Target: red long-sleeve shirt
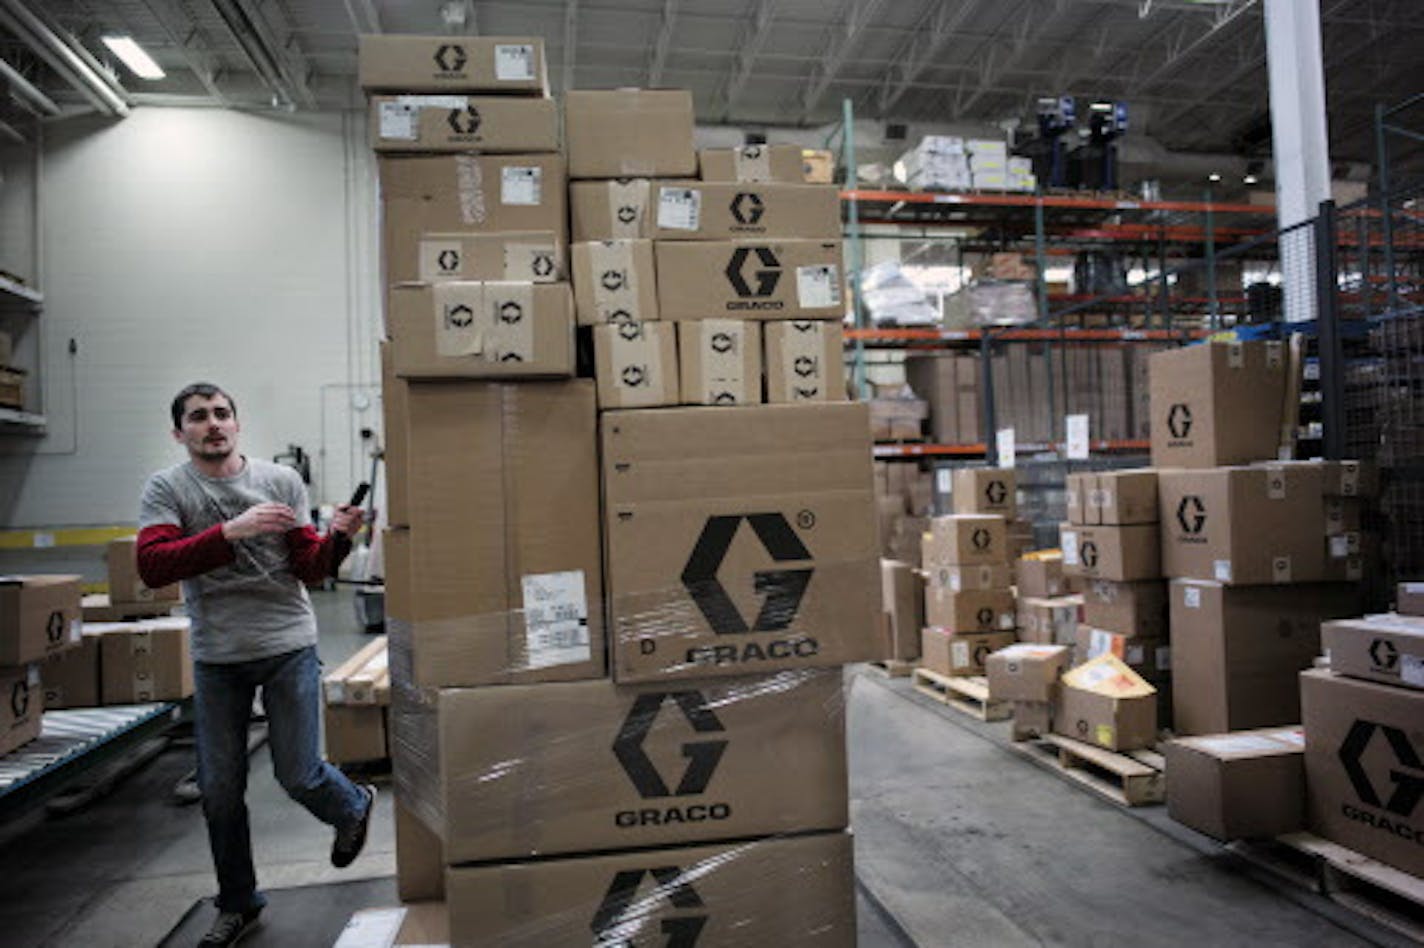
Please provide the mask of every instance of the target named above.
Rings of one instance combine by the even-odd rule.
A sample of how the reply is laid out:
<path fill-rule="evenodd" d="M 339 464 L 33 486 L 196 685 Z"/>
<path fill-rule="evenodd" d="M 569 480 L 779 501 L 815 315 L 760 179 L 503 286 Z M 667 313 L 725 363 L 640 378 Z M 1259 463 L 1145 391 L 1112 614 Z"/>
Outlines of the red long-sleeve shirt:
<path fill-rule="evenodd" d="M 137 542 L 137 569 L 145 584 L 154 589 L 194 577 L 234 562 L 236 558 L 235 547 L 223 536 L 221 523 L 192 536 L 184 537 L 179 526 L 167 524 L 148 526 L 140 531 Z M 315 585 L 334 573 L 334 567 L 342 561 L 351 549 L 351 540 L 344 534 L 333 530 L 323 537 L 309 525 L 287 531 L 285 535 L 291 572 L 302 582 Z"/>

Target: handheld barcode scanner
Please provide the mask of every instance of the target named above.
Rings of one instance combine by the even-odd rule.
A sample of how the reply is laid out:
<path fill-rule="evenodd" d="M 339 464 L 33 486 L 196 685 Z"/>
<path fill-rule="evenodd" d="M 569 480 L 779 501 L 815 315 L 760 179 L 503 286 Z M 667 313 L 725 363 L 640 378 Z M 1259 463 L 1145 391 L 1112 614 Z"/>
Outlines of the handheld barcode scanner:
<path fill-rule="evenodd" d="M 369 482 L 363 482 L 358 485 L 349 502 L 348 506 L 355 507 L 361 506 L 368 494 L 371 486 Z"/>

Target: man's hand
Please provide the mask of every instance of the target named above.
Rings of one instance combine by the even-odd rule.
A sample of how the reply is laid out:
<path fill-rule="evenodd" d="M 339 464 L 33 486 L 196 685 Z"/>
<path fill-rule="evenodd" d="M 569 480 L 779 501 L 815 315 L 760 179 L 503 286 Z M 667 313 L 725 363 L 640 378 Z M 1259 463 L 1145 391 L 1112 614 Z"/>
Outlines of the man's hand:
<path fill-rule="evenodd" d="M 332 518 L 331 529 L 352 538 L 361 528 L 364 522 L 364 511 L 360 506 L 341 505 L 336 508 Z"/>
<path fill-rule="evenodd" d="M 284 533 L 297 525 L 297 519 L 293 510 L 286 505 L 273 502 L 268 502 L 255 505 L 249 508 L 240 515 L 222 524 L 223 537 L 229 541 L 234 541 L 271 533 Z"/>

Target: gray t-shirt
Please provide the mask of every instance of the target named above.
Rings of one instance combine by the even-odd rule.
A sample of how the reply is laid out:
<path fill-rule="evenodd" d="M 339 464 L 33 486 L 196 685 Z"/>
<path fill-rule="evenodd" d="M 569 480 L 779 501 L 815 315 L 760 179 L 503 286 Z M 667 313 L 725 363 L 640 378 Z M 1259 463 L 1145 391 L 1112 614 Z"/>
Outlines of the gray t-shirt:
<path fill-rule="evenodd" d="M 234 541 L 236 561 L 182 582 L 184 598 L 192 623 L 192 652 L 196 662 L 231 663 L 267 658 L 317 643 L 316 619 L 305 587 L 290 570 L 285 535 L 276 533 Z M 189 537 L 237 516 L 250 507 L 263 502 L 285 503 L 295 511 L 299 527 L 311 524 L 307 493 L 299 475 L 290 468 L 261 460 L 245 459 L 243 471 L 229 478 L 212 478 L 201 473 L 188 461 L 153 474 L 143 488 L 138 528 L 175 524 Z"/>

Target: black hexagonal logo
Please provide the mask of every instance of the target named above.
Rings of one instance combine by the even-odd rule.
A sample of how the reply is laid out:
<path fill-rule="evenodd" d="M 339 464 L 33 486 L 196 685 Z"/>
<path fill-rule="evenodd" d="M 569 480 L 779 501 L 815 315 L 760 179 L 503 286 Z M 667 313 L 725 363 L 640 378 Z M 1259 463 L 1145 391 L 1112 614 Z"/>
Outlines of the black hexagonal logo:
<path fill-rule="evenodd" d="M 760 221 L 764 213 L 764 203 L 758 194 L 751 192 L 739 192 L 733 199 L 730 206 L 732 216 L 739 223 L 745 225 L 755 225 Z"/>
<path fill-rule="evenodd" d="M 640 387 L 647 384 L 647 373 L 644 366 L 636 365 L 630 365 L 624 367 L 620 375 L 622 383 L 625 387 L 634 388 Z"/>
<path fill-rule="evenodd" d="M 1086 738 L 1089 733 L 1089 725 L 1086 719 L 1081 719 L 1081 718 L 1076 721 L 1075 729 L 1080 736 Z"/>
<path fill-rule="evenodd" d="M 676 866 L 662 866 L 645 869 L 622 870 L 616 873 L 590 924 L 595 948 L 626 948 L 649 934 L 653 916 L 662 914 L 655 903 L 666 901 L 675 911 L 704 911 L 705 905 L 687 877 Z M 658 924 L 664 948 L 694 948 L 710 916 L 704 913 L 661 918 Z M 649 895 L 640 897 L 638 891 L 645 875 L 653 879 L 654 887 Z"/>
<path fill-rule="evenodd" d="M 616 214 L 618 221 L 624 224 L 630 224 L 637 220 L 638 214 L 638 210 L 635 206 L 629 205 L 622 205 L 617 210 Z"/>
<path fill-rule="evenodd" d="M 1368 651 L 1374 668 L 1384 671 L 1394 671 L 1398 664 L 1398 651 L 1394 643 L 1389 640 L 1376 638 L 1370 645 Z"/>
<path fill-rule="evenodd" d="M 974 550 L 982 552 L 989 550 L 992 542 L 992 534 L 987 528 L 975 528 L 971 534 L 971 545 Z"/>
<path fill-rule="evenodd" d="M 1190 433 L 1193 422 L 1190 406 L 1184 403 L 1176 403 L 1170 406 L 1167 419 L 1168 431 L 1174 439 L 1185 439 Z"/>
<path fill-rule="evenodd" d="M 12 693 L 10 701 L 13 718 L 19 719 L 24 717 L 28 710 L 30 698 L 30 689 L 27 679 L 16 680 L 12 688 Z"/>
<path fill-rule="evenodd" d="M 474 105 L 468 105 L 463 109 L 451 110 L 447 116 L 447 123 L 455 134 L 468 136 L 476 134 L 480 127 L 482 119 L 478 110 Z"/>
<path fill-rule="evenodd" d="M 625 325 L 636 324 L 631 312 L 624 308 L 618 308 L 609 312 L 607 316 L 607 321 L 614 324 Z M 637 336 L 641 336 L 641 331 L 640 329 Z M 627 338 L 635 338 L 633 337 L 624 337 Z"/>
<path fill-rule="evenodd" d="M 464 304 L 455 304 L 446 308 L 445 315 L 445 320 L 447 327 L 458 328 L 466 328 L 472 324 L 474 316 L 473 308 Z"/>
<path fill-rule="evenodd" d="M 626 341 L 635 341 L 643 336 L 643 329 L 640 324 L 631 320 L 625 320 L 615 323 L 618 335 Z"/>
<path fill-rule="evenodd" d="M 739 247 L 734 251 L 724 272 L 735 293 L 740 297 L 766 298 L 774 294 L 781 275 L 781 265 L 770 247 L 757 246 L 753 247 Z M 755 286 L 748 282 L 745 272 L 748 261 L 754 255 L 758 268 L 753 271 Z"/>
<path fill-rule="evenodd" d="M 974 650 L 972 658 L 974 666 L 983 667 L 985 663 L 992 651 L 990 646 L 986 644 L 980 644 Z"/>
<path fill-rule="evenodd" d="M 988 607 L 981 607 L 976 614 L 977 624 L 982 628 L 991 628 L 993 624 L 994 614 L 992 609 Z"/>
<path fill-rule="evenodd" d="M 670 698 L 697 734 L 721 733 L 726 730 L 700 691 L 687 691 L 646 693 L 638 696 L 619 730 L 612 747 L 615 756 L 642 798 L 700 795 L 706 791 L 729 741 L 723 740 L 706 740 L 683 743 L 680 754 L 687 762 L 675 789 L 671 791 L 643 746 L 662 708 Z"/>
<path fill-rule="evenodd" d="M 715 352 L 721 354 L 725 354 L 734 350 L 735 346 L 735 339 L 731 334 L 724 332 L 716 332 L 711 337 L 709 341 L 710 348 Z"/>
<path fill-rule="evenodd" d="M 802 378 L 814 376 L 818 371 L 818 361 L 815 357 L 807 356 L 798 356 L 793 361 L 793 373 Z"/>
<path fill-rule="evenodd" d="M 1004 481 L 1000 480 L 992 480 L 986 485 L 985 492 L 985 497 L 988 503 L 992 505 L 997 506 L 1004 504 L 1007 496 L 1007 487 Z"/>
<path fill-rule="evenodd" d="M 749 626 L 717 576 L 742 521 L 747 521 L 768 555 L 776 563 L 809 562 L 812 556 L 783 514 L 773 512 L 741 515 L 720 515 L 709 517 L 681 574 L 681 582 L 715 634 L 780 631 L 789 627 L 794 620 L 814 570 L 809 567 L 757 571 L 753 579 L 755 592 L 763 598 L 759 613 Z"/>
<path fill-rule="evenodd" d="M 499 321 L 507 325 L 512 325 L 521 322 L 524 316 L 523 308 L 521 304 L 515 301 L 506 301 L 500 305 L 499 312 Z"/>
<path fill-rule="evenodd" d="M 1411 816 L 1424 793 L 1424 769 L 1416 749 L 1405 732 L 1399 728 L 1364 720 L 1355 720 L 1340 747 L 1337 755 L 1358 798 L 1364 803 L 1407 818 Z M 1388 776 L 1394 786 L 1388 800 L 1382 803 L 1377 787 L 1365 770 L 1363 763 L 1363 755 L 1377 731 L 1382 733 L 1398 765 L 1389 769 Z"/>
<path fill-rule="evenodd" d="M 733 392 L 723 390 L 712 395 L 711 400 L 713 405 L 721 405 L 736 404 L 737 400 L 736 396 Z"/>
<path fill-rule="evenodd" d="M 1181 530 L 1185 533 L 1191 535 L 1197 535 L 1202 532 L 1207 520 L 1206 508 L 1202 499 L 1196 495 L 1186 495 L 1180 500 L 1176 513 L 1176 519 Z"/>
<path fill-rule="evenodd" d="M 443 274 L 451 274 L 459 271 L 461 264 L 461 256 L 458 250 L 447 249 L 440 252 L 437 256 L 436 261 L 439 271 Z"/>
<path fill-rule="evenodd" d="M 741 151 L 742 157 L 746 160 L 756 161 L 762 156 L 762 150 L 760 146 L 744 146 Z"/>
<path fill-rule="evenodd" d="M 625 272 L 620 270 L 605 270 L 600 277 L 600 283 L 603 288 L 611 292 L 620 290 L 627 284 L 627 276 Z"/>
<path fill-rule="evenodd" d="M 1084 566 L 1090 569 L 1096 568 L 1099 561 L 1099 551 L 1096 542 L 1091 540 L 1081 543 L 1079 553 L 1080 560 Z"/>
<path fill-rule="evenodd" d="M 540 252 L 535 254 L 531 263 L 531 269 L 534 275 L 540 277 L 546 277 L 553 274 L 555 267 L 552 254 Z"/>
<path fill-rule="evenodd" d="M 46 637 L 48 642 L 53 644 L 63 641 L 65 630 L 65 618 L 62 611 L 52 611 L 48 617 L 46 623 Z"/>
<path fill-rule="evenodd" d="M 461 71 L 467 63 L 467 54 L 463 46 L 458 44 L 441 44 L 434 55 L 434 61 L 439 71 L 446 73 L 455 73 Z"/>

